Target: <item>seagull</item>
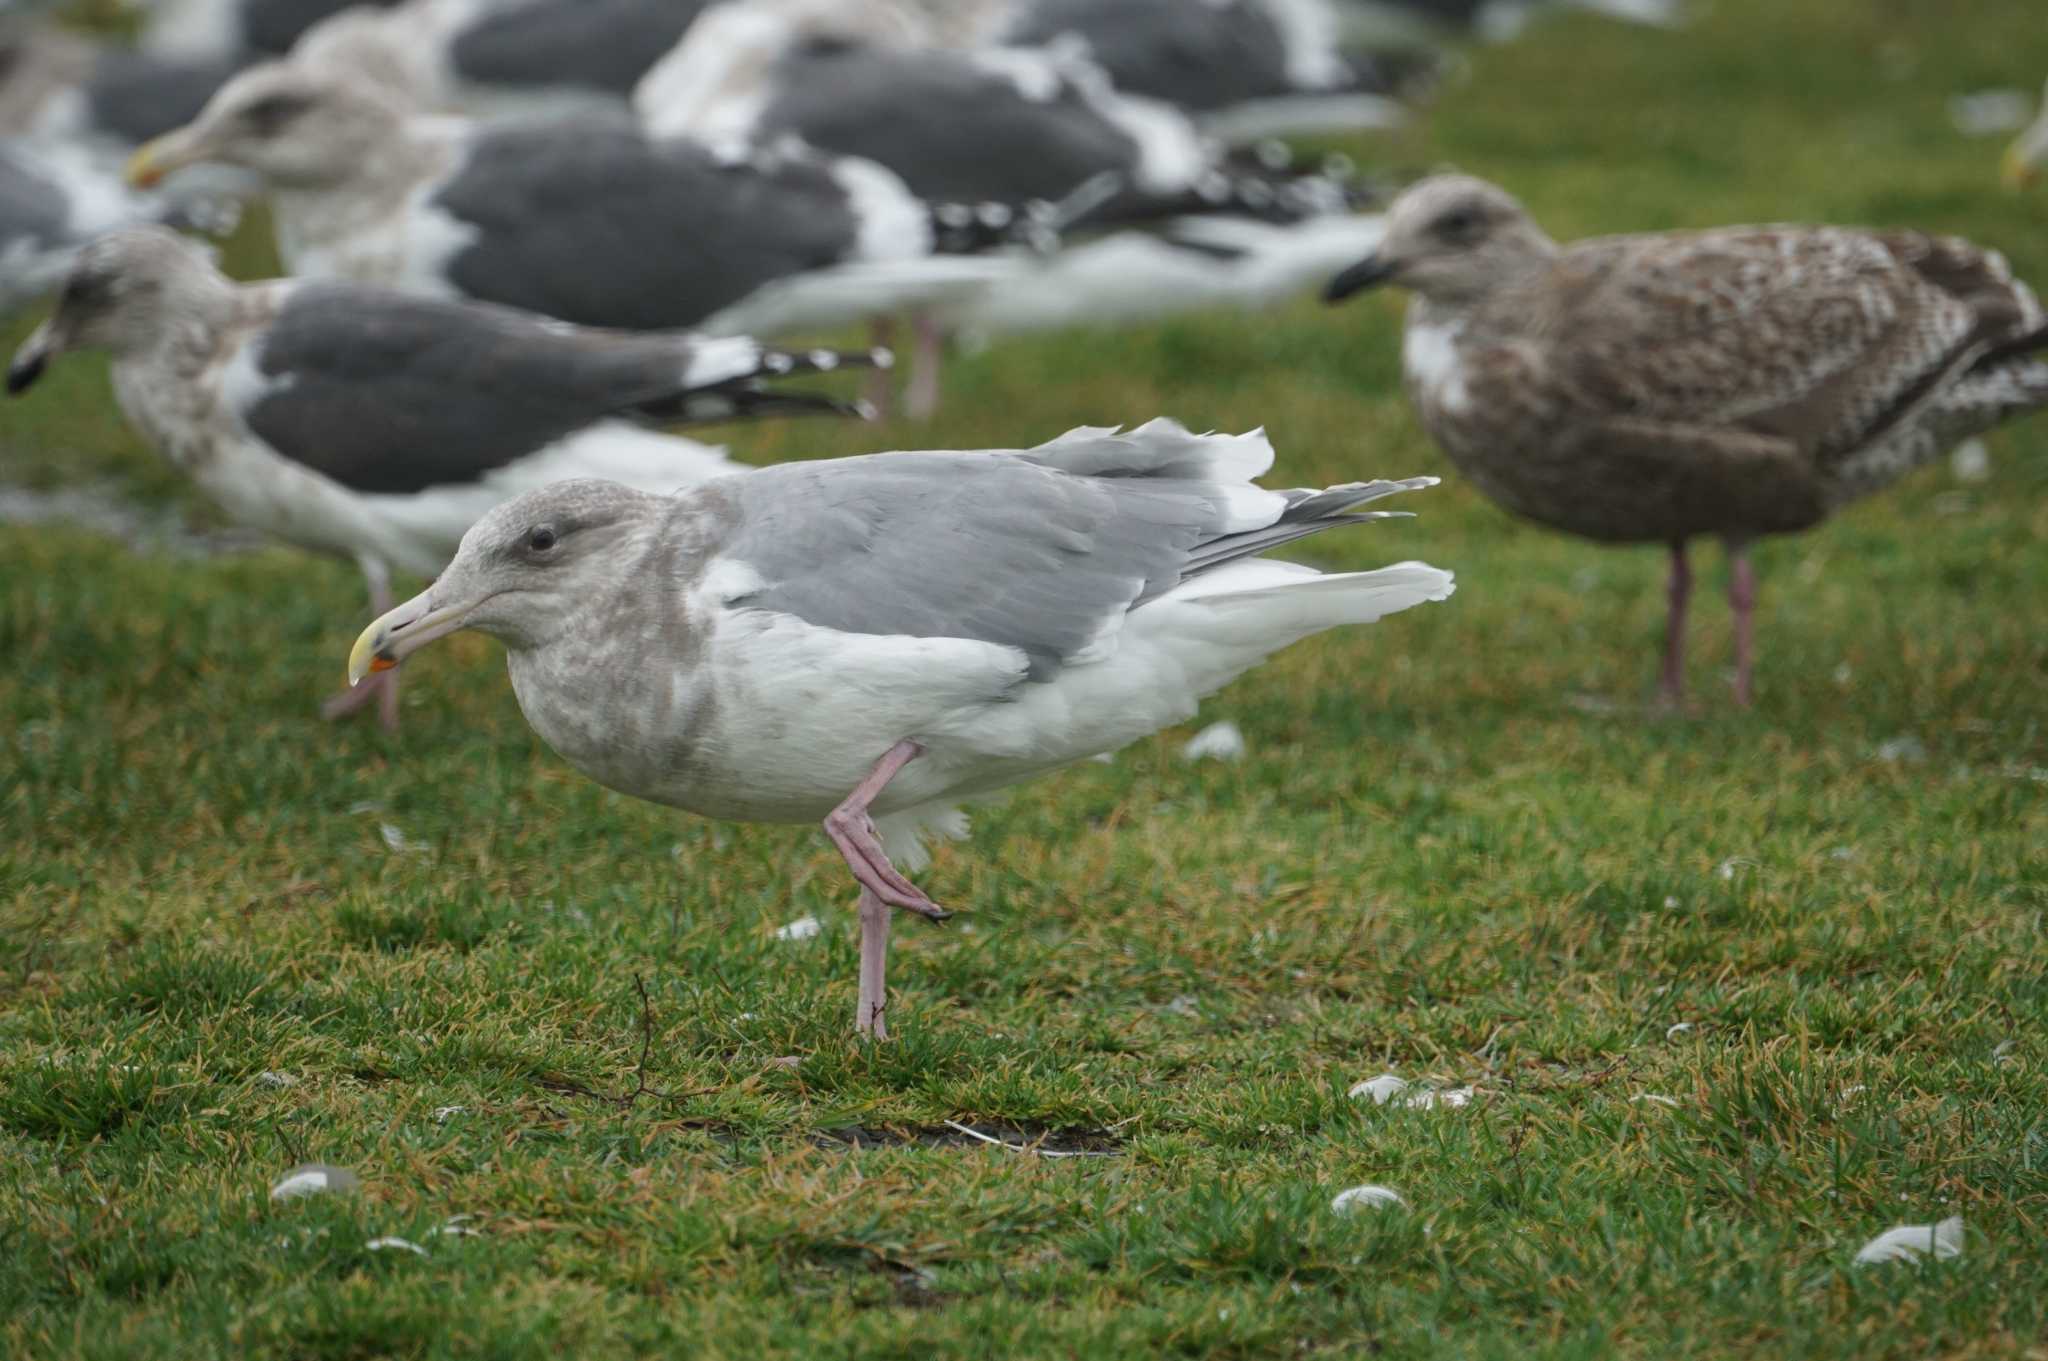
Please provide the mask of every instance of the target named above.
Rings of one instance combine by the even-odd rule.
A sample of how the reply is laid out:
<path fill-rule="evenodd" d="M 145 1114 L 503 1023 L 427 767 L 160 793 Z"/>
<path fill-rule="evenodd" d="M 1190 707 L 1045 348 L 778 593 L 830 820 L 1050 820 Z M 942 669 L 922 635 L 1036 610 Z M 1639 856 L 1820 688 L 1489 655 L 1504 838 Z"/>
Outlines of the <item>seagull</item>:
<path fill-rule="evenodd" d="M 2048 87 L 2044 87 L 2040 112 L 2035 121 L 2018 135 L 2006 152 L 2003 165 L 2003 178 L 2007 188 L 2018 189 L 2029 186 L 2039 178 L 2042 166 L 2048 162 Z"/>
<path fill-rule="evenodd" d="M 717 819 L 822 824 L 858 884 L 861 954 L 855 1034 L 886 1038 L 884 972 L 893 909 L 943 921 L 948 913 L 905 876 L 925 863 L 922 833 L 961 834 L 959 805 L 1192 717 L 1200 699 L 1292 642 L 1343 624 L 1362 624 L 1453 593 L 1452 575 L 1416 561 L 1360 573 L 1327 574 L 1259 554 L 1329 528 L 1387 517 L 1354 508 L 1435 482 L 1427 477 L 1282 492 L 1255 485 L 1274 458 L 1265 434 L 1195 435 L 1163 418 L 1128 433 L 1084 428 L 1028 451 L 884 454 L 776 466 L 716 479 L 669 498 L 584 479 L 521 496 L 480 519 L 433 587 L 375 621 L 357 640 L 348 665 L 352 683 L 459 629 L 476 629 L 503 641 L 521 711 L 547 744 L 584 774 L 615 790 Z"/>
<path fill-rule="evenodd" d="M 392 568 L 428 577 L 441 570 L 474 520 L 509 497 L 564 478 L 598 476 L 664 492 L 736 469 L 720 450 L 642 428 L 635 421 L 703 420 L 838 408 L 822 396 L 769 388 L 769 380 L 865 357 L 784 353 L 742 338 L 610 333 L 571 327 L 488 305 L 420 299 L 356 286 L 282 280 L 240 286 L 221 275 L 200 251 L 167 229 L 133 228 L 102 237 L 80 250 L 54 313 L 19 348 L 7 373 L 9 394 L 26 392 L 59 354 L 83 348 L 109 351 L 116 397 L 129 421 L 235 519 L 302 548 L 357 561 L 366 577 L 375 614 L 389 609 Z M 339 718 L 377 700 L 385 727 L 396 725 L 397 692 L 388 679 L 330 700 L 326 714 Z"/>
<path fill-rule="evenodd" d="M 251 68 L 219 91 L 194 123 L 143 146 L 130 166 L 131 181 L 147 186 L 179 167 L 214 161 L 254 171 L 270 188 L 280 251 L 291 274 L 502 303 L 580 324 L 633 329 L 695 328 L 716 334 L 766 334 L 839 325 L 986 285 L 1015 267 L 1005 258 L 971 253 L 1010 239 L 995 228 L 964 244 L 939 241 L 931 209 L 879 165 L 790 147 L 737 148 L 650 137 L 627 119 L 600 116 L 493 124 L 416 114 L 375 79 L 281 61 Z"/>
<path fill-rule="evenodd" d="M 1169 103 L 1201 120 L 1206 131 L 1236 143 L 1289 134 L 1382 130 L 1400 126 L 1406 119 L 1371 60 L 1348 51 L 1336 0 L 1215 0 L 1191 5 L 1182 0 L 1025 0 L 1013 9 L 998 36 L 1003 47 L 1034 48 L 1072 44 L 1103 68 L 1120 91 Z"/>
<path fill-rule="evenodd" d="M 1381 249 L 1336 277 L 1326 292 L 1330 302 L 1383 283 L 1411 291 L 1402 357 L 1407 390 L 1427 431 L 1480 490 L 1514 513 L 1596 541 L 1670 546 L 1669 616 L 1660 689 L 1665 704 L 1682 702 L 1688 540 L 1717 535 L 1730 552 L 1738 703 L 1752 700 L 1754 577 L 1746 547 L 1759 536 L 1802 531 L 1975 435 L 2048 403 L 2048 317 L 1999 254 L 1959 239 L 1914 231 L 1778 225 L 1602 238 L 1559 246 L 1503 188 L 1467 176 L 1447 175 L 1420 181 L 1393 203 Z"/>

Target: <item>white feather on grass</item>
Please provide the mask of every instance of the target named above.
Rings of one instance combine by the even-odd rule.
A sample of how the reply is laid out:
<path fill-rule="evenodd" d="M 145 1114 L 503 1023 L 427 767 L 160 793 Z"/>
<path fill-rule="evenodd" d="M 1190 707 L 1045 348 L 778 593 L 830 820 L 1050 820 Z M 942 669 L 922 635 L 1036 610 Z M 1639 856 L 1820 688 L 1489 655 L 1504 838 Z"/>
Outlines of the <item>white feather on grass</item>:
<path fill-rule="evenodd" d="M 1246 740 L 1240 728 L 1233 722 L 1225 720 L 1210 725 L 1185 744 L 1180 753 L 1183 761 L 1196 762 L 1206 758 L 1229 762 L 1241 760 L 1247 753 Z"/>
<path fill-rule="evenodd" d="M 1399 1193 L 1385 1186 L 1367 1184 L 1350 1188 L 1338 1194 L 1331 1202 L 1331 1210 L 1338 1214 L 1352 1214 L 1364 1209 L 1383 1208 L 1405 1208 L 1407 1203 Z"/>
<path fill-rule="evenodd" d="M 1898 1225 L 1873 1238 L 1863 1245 L 1854 1258 L 1855 1264 L 1872 1264 L 1899 1261 L 1918 1261 L 1930 1256 L 1938 1261 L 1960 1256 L 1963 1248 L 1964 1226 L 1961 1216 L 1952 1216 L 1936 1223 Z"/>
<path fill-rule="evenodd" d="M 270 1189 L 269 1198 L 273 1201 L 283 1201 L 311 1195 L 352 1191 L 361 1186 L 361 1179 L 348 1169 L 310 1162 L 291 1169 Z"/>

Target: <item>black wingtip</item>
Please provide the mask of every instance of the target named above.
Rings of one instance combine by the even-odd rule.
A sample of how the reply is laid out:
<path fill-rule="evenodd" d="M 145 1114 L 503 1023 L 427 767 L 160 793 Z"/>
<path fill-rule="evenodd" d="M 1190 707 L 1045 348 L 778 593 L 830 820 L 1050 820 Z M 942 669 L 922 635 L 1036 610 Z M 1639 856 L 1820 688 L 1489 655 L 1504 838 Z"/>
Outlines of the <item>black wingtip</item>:
<path fill-rule="evenodd" d="M 12 364 L 8 370 L 6 380 L 6 391 L 9 396 L 20 396 L 39 380 L 47 366 L 47 356 L 37 355 L 30 359 Z"/>

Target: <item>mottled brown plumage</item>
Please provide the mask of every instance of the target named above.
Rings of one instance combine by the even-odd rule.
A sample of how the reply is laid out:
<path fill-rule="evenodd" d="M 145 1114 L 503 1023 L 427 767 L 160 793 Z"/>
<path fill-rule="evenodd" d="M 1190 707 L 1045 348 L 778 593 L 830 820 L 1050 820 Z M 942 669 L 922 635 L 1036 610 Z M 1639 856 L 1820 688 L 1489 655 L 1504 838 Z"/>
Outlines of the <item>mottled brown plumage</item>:
<path fill-rule="evenodd" d="M 1383 281 L 1413 290 L 1403 354 L 1407 388 L 1424 425 L 1463 474 L 1510 511 L 1600 542 L 1666 542 L 1674 552 L 1673 615 L 1663 683 L 1668 699 L 1679 697 L 1686 540 L 1701 534 L 1723 537 L 1735 559 L 1739 693 L 1748 698 L 1748 601 L 1753 589 L 1742 547 L 1761 535 L 1799 531 L 2001 421 L 2048 404 L 2048 316 L 1999 255 L 1954 237 L 1830 227 L 1767 226 L 1552 242 L 1507 192 L 1470 177 L 1442 176 L 1414 185 L 1392 208 L 1382 249 L 1331 284 L 1331 300 Z"/>

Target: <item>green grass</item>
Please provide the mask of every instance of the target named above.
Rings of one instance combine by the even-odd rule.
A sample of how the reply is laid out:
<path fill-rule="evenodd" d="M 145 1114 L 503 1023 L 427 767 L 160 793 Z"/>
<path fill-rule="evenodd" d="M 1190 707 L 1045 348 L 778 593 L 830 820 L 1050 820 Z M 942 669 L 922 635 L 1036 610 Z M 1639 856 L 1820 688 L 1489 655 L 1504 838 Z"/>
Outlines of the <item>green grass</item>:
<path fill-rule="evenodd" d="M 1749 714 L 1725 701 L 1726 611 L 1709 599 L 1695 629 L 1696 717 L 1644 718 L 1661 610 L 1655 552 L 1603 550 L 1512 522 L 1455 479 L 1412 502 L 1422 518 L 1316 541 L 1317 560 L 1356 567 L 1416 555 L 1459 570 L 1455 601 L 1296 649 L 1209 705 L 1248 733 L 1242 765 L 1181 764 L 1181 731 L 1026 788 L 940 856 L 927 881 L 960 920 L 898 927 L 891 1045 L 850 1045 L 856 938 L 837 858 L 806 830 L 717 826 L 601 792 L 544 751 L 518 715 L 493 645 L 466 637 L 411 666 L 403 737 L 315 719 L 363 615 L 355 572 L 286 552 L 160 557 L 66 528 L 0 528 L 0 1353 L 82 1357 L 1091 1356 L 2042 1356 L 2048 1347 L 2048 951 L 2048 421 L 1995 436 L 1990 481 L 1964 487 L 1936 468 L 1806 536 L 1763 546 L 1762 693 Z M 1451 161 L 1509 182 L 1559 234 L 1768 218 L 1911 223 L 1973 234 L 2048 279 L 2048 201 L 1995 190 L 1996 144 L 1957 137 L 1942 106 L 1957 89 L 2038 83 L 2048 52 L 2036 0 L 1717 0 L 1699 30 L 1681 37 L 1568 19 L 1472 59 L 1471 78 L 1375 158 L 1409 168 Z M 1020 442 L 1169 411 L 1198 426 L 1270 428 L 1289 484 L 1444 470 L 1397 395 L 1394 302 L 1010 342 L 956 362 L 945 416 L 925 431 L 795 426 L 732 433 L 750 458 Z M 0 483 L 113 483 L 202 527 L 219 522 L 121 426 L 97 364 L 72 361 L 3 416 Z M 1954 1212 L 1969 1223 L 1964 1257 L 1927 1266 L 1851 1267 L 1866 1236 Z M 1347 1101 L 1348 1085 L 1386 1069 L 1482 1091 L 1462 1110 L 1416 1111 Z M 268 1184 L 307 1157 L 360 1172 L 360 1194 L 270 1205 Z M 1336 1218 L 1330 1196 L 1361 1181 L 1395 1186 L 1411 1208 Z M 945 1122 L 1112 1156 L 1051 1160 L 974 1143 Z M 810 912 L 827 932 L 790 944 L 773 928 Z M 366 1247 L 383 1234 L 423 1243 L 430 1256 Z M 429 1236 L 456 1214 L 477 1236 Z"/>

